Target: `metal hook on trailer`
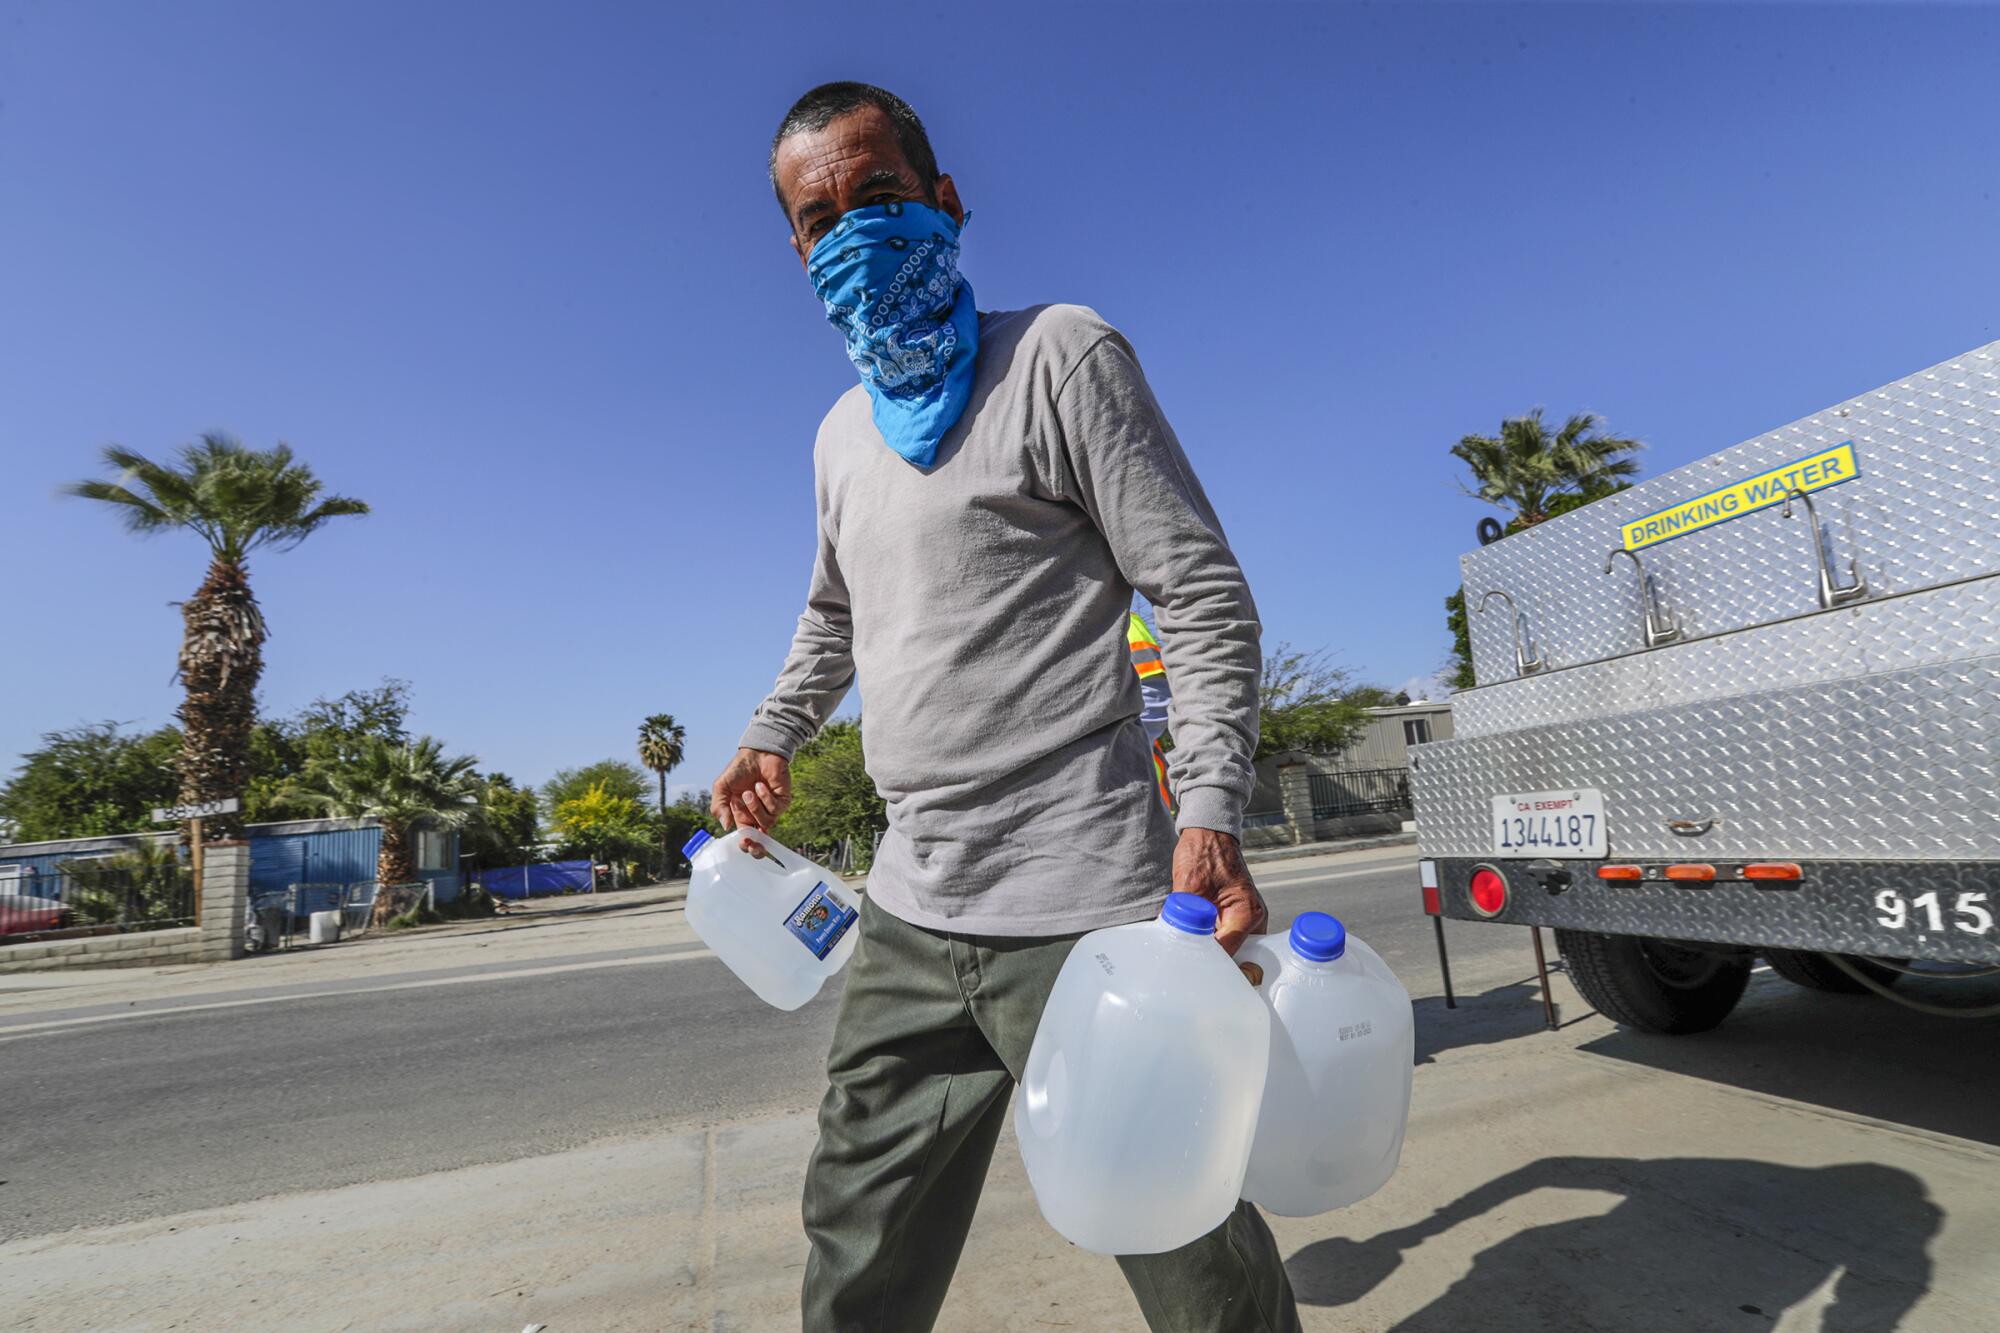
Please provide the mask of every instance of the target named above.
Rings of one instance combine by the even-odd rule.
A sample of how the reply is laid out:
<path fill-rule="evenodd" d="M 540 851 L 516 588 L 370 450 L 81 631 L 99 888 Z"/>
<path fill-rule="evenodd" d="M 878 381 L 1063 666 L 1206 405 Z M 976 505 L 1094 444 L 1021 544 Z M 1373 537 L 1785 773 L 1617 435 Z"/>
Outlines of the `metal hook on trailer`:
<path fill-rule="evenodd" d="M 1484 593 L 1475 611 L 1483 613 L 1489 600 L 1496 596 L 1505 600 L 1512 613 L 1513 648 L 1517 667 L 1517 674 L 1523 676 L 1541 671 L 1546 667 L 1546 661 L 1537 653 L 1532 657 L 1525 651 L 1523 631 L 1524 617 L 1516 605 L 1512 596 L 1503 589 L 1495 588 Z"/>
<path fill-rule="evenodd" d="M 1607 576 L 1612 573 L 1616 558 L 1622 555 L 1631 561 L 1641 580 L 1644 603 L 1644 642 L 1648 649 L 1679 640 L 1684 632 L 1672 610 L 1661 607 L 1655 577 L 1646 571 L 1635 553 L 1623 547 L 1614 547 L 1608 553 L 1603 572 Z"/>
<path fill-rule="evenodd" d="M 1864 577 L 1860 574 L 1857 561 L 1850 556 L 1848 563 L 1852 584 L 1843 586 L 1835 582 L 1826 553 L 1826 542 L 1821 530 L 1813 500 L 1803 491 L 1794 488 L 1787 491 L 1781 516 L 1791 518 L 1793 511 L 1792 503 L 1795 498 L 1803 503 L 1812 535 L 1818 576 L 1818 594 L 1821 607 L 1827 609 L 1870 596 L 1870 590 Z"/>

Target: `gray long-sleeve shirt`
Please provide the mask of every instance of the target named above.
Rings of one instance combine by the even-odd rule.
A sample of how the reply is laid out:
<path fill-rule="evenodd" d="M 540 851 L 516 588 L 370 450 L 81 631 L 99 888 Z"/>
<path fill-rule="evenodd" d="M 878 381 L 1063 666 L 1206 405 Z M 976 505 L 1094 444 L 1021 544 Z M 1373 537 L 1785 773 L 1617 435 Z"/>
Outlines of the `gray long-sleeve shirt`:
<path fill-rule="evenodd" d="M 886 801 L 889 826 L 870 876 L 869 895 L 898 918 L 934 929 L 1001 935 L 1054 935 L 1132 920 L 1154 907 L 1169 889 L 1173 829 L 1157 795 L 1124 626 L 1135 587 L 1153 604 L 1172 690 L 1170 774 L 1182 826 L 1238 833 L 1258 735 L 1259 623 L 1247 584 L 1213 511 L 1124 338 L 1089 309 L 1060 305 L 982 314 L 972 401 L 928 469 L 913 466 L 883 444 L 862 387 L 843 394 L 823 422 L 814 448 L 819 541 L 807 604 L 782 673 L 741 740 L 744 746 L 789 756 L 828 719 L 858 675 L 865 693 L 863 741 L 868 772 Z"/>

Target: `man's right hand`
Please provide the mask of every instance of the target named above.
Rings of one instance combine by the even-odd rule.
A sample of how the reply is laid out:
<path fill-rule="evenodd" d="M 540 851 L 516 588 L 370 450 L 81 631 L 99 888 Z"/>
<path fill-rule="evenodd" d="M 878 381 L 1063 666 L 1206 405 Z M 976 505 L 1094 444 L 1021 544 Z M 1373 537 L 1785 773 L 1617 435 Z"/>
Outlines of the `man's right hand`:
<path fill-rule="evenodd" d="M 742 747 L 712 786 L 711 814 L 728 829 L 746 826 L 769 832 L 792 800 L 788 761 L 781 755 Z"/>

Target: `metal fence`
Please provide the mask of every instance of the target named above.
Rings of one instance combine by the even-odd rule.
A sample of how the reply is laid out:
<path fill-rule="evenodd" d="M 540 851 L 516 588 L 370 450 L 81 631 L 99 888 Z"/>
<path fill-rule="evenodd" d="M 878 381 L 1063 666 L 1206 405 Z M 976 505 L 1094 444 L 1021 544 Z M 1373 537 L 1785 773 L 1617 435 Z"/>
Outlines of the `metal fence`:
<path fill-rule="evenodd" d="M 878 853 L 884 830 L 876 830 L 866 835 L 855 835 L 828 843 L 803 843 L 794 849 L 807 858 L 842 875 L 866 873 L 872 866 Z"/>
<path fill-rule="evenodd" d="M 342 937 L 350 939 L 365 933 L 379 920 L 389 920 L 418 906 L 435 907 L 435 884 L 419 881 L 385 887 L 371 880 L 348 883 L 304 883 L 271 890 L 252 890 L 249 903 L 248 944 L 254 953 L 293 948 L 307 939 L 311 918 L 316 912 L 339 911 Z"/>
<path fill-rule="evenodd" d="M 42 873 L 11 876 L 0 882 L 0 942 L 21 942 L 194 926 L 197 894 L 189 866 L 169 862 L 145 866 L 99 865 L 72 862 Z"/>
<path fill-rule="evenodd" d="M 1314 820 L 1320 820 L 1374 814 L 1389 814 L 1413 810 L 1408 771 L 1403 767 L 1314 773 L 1309 775 Z"/>

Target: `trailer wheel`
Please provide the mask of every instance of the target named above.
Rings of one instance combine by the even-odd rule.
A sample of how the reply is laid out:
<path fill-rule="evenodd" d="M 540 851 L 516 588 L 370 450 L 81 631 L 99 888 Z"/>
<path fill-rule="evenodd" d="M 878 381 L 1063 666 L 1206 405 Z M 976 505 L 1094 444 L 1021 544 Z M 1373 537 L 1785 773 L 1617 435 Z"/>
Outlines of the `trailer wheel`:
<path fill-rule="evenodd" d="M 1834 964 L 1829 955 L 1820 952 L 1774 949 L 1763 949 L 1763 956 L 1775 972 L 1786 979 L 1805 988 L 1826 992 L 1857 995 L 1871 992 Z M 1852 955 L 1841 955 L 1844 961 L 1882 985 L 1893 985 L 1901 974 L 1870 959 Z"/>
<path fill-rule="evenodd" d="M 1650 1033 L 1687 1034 L 1713 1029 L 1732 1011 L 1747 986 L 1751 959 L 1658 939 L 1557 929 L 1555 938 L 1571 979 L 1586 1000 L 1601 1013 L 1622 1025 Z"/>

